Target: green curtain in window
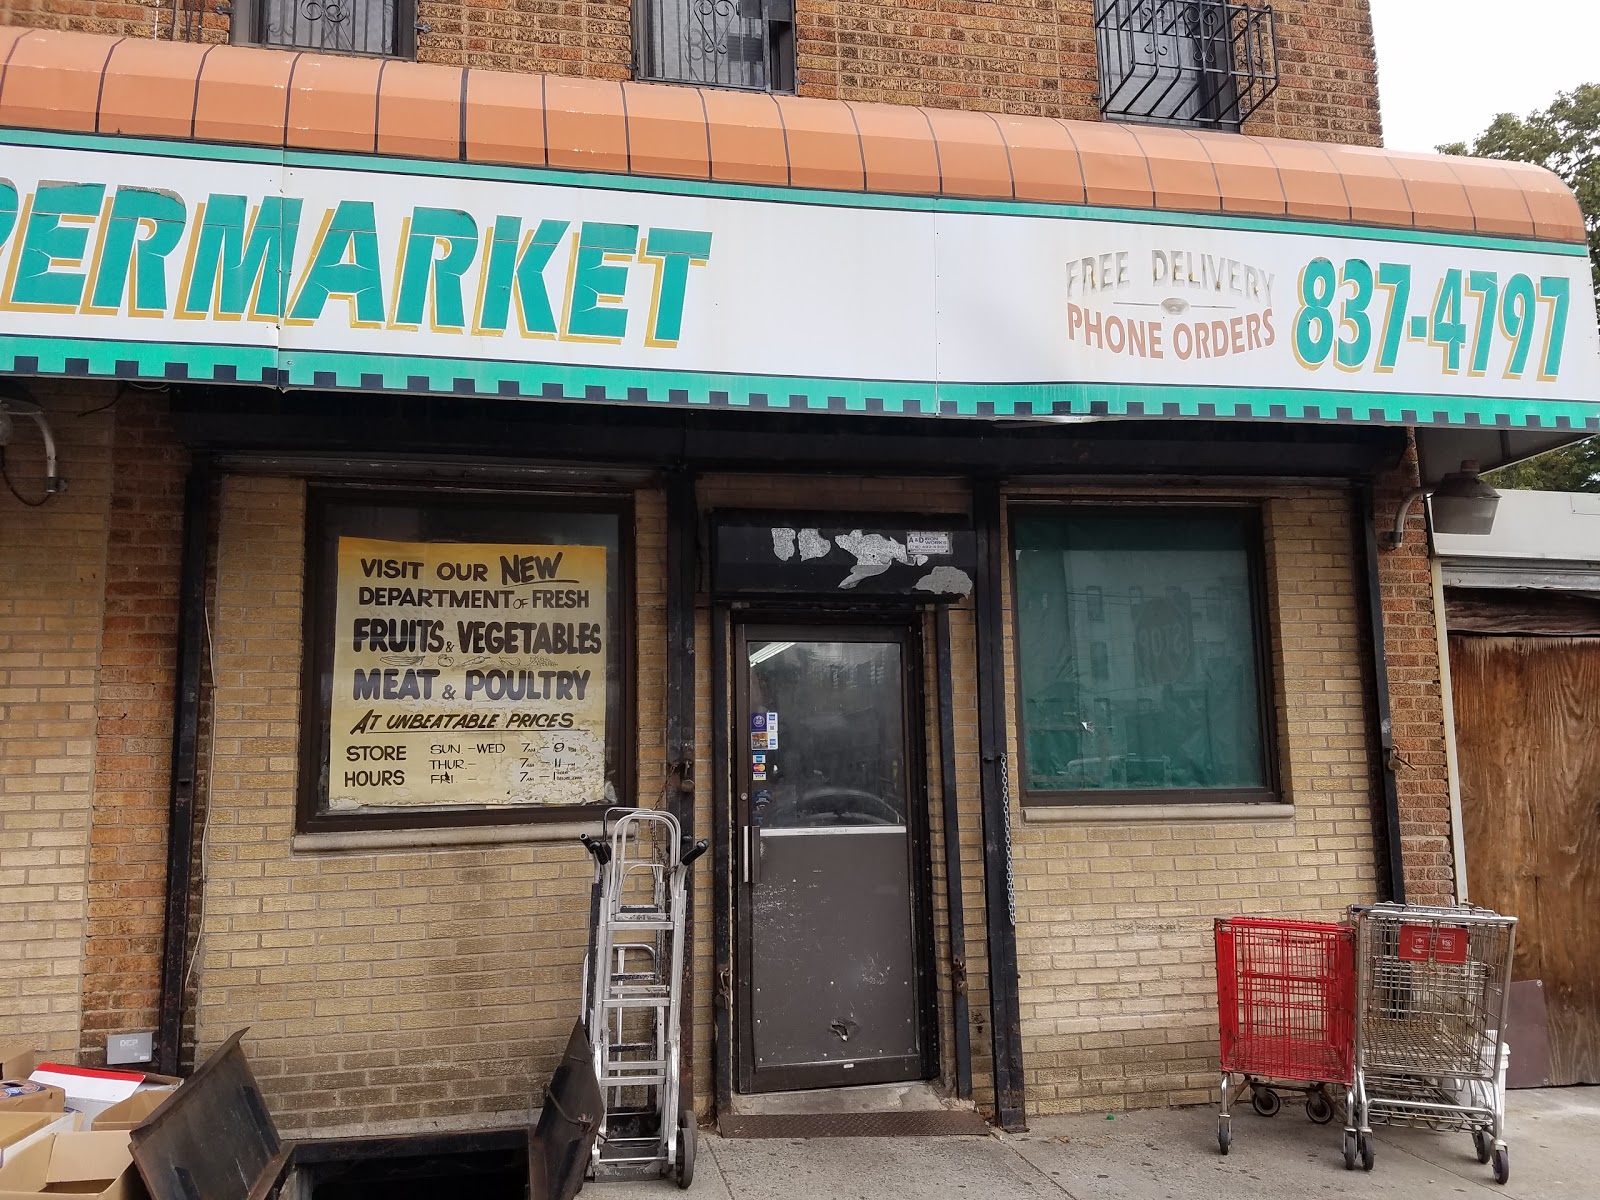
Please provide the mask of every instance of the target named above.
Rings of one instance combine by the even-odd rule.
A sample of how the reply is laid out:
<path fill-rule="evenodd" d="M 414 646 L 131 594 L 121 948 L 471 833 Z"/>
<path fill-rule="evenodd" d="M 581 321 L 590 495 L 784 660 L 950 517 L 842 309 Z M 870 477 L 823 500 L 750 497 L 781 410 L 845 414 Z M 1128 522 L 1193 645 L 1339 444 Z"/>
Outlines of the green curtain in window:
<path fill-rule="evenodd" d="M 1035 792 L 1171 789 L 1251 790 L 1267 787 L 1250 559 L 1258 534 L 1250 513 L 1094 509 L 1062 514 L 1019 514 L 1015 516 L 1018 659 L 1021 679 L 1023 740 L 1027 788 Z"/>

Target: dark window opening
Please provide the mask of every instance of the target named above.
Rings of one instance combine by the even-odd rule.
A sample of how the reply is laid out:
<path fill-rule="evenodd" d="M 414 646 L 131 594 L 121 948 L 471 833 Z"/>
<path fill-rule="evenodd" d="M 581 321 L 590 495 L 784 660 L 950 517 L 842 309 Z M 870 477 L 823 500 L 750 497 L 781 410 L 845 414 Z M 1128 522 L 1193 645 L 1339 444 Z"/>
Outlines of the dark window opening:
<path fill-rule="evenodd" d="M 1097 0 L 1096 21 L 1102 115 L 1108 118 L 1235 130 L 1273 92 L 1278 81 L 1272 8 L 1265 5 L 1215 0 Z"/>
<path fill-rule="evenodd" d="M 248 40 L 255 45 L 351 54 L 411 58 L 415 56 L 416 15 L 415 0 L 251 0 Z"/>
<path fill-rule="evenodd" d="M 795 86 L 794 0 L 638 0 L 636 10 L 638 36 L 636 75 L 644 80 L 792 93 Z"/>

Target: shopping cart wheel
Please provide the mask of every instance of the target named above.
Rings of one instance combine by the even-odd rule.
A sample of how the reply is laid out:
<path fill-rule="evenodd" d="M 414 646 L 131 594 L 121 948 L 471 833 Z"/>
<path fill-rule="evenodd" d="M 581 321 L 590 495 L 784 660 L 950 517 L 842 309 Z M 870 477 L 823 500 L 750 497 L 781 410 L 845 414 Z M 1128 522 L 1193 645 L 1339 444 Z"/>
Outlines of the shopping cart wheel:
<path fill-rule="evenodd" d="M 1484 1131 L 1476 1130 L 1471 1134 L 1478 1162 L 1482 1164 L 1488 1164 L 1491 1160 L 1493 1145 L 1492 1135 Z"/>
<path fill-rule="evenodd" d="M 688 1189 L 693 1182 L 697 1139 L 697 1124 L 695 1115 L 692 1109 L 686 1107 L 680 1114 L 677 1145 L 675 1179 L 679 1189 Z"/>
<path fill-rule="evenodd" d="M 1269 1088 L 1257 1087 L 1252 1089 L 1251 1103 L 1256 1112 L 1262 1116 L 1270 1118 L 1276 1115 L 1281 1108 L 1282 1102 L 1277 1093 Z"/>
<path fill-rule="evenodd" d="M 1358 1141 L 1357 1134 L 1353 1131 L 1346 1131 L 1343 1141 L 1343 1152 L 1346 1169 L 1353 1171 L 1356 1165 L 1358 1154 Z"/>
<path fill-rule="evenodd" d="M 1495 1181 L 1500 1184 L 1506 1184 L 1510 1174 L 1508 1149 L 1504 1147 L 1498 1147 L 1493 1150 L 1492 1159 L 1492 1168 Z"/>
<path fill-rule="evenodd" d="M 1310 1120 L 1318 1124 L 1328 1124 L 1334 1117 L 1334 1106 L 1326 1094 L 1320 1091 L 1313 1091 L 1307 1094 L 1306 1107 L 1307 1116 Z"/>
<path fill-rule="evenodd" d="M 1375 1158 L 1375 1146 L 1373 1137 L 1369 1134 L 1362 1134 L 1359 1138 L 1361 1163 L 1363 1170 L 1369 1172 L 1373 1169 Z"/>
<path fill-rule="evenodd" d="M 1231 1129 L 1227 1118 L 1219 1116 L 1217 1135 L 1220 1153 L 1224 1155 L 1229 1154 L 1231 1143 Z"/>

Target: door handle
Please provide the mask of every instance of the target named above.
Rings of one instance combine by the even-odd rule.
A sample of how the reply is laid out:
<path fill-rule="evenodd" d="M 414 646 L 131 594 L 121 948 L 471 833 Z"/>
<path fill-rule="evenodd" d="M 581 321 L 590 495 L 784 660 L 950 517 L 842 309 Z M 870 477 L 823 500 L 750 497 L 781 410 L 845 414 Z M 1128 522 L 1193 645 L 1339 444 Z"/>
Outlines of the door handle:
<path fill-rule="evenodd" d="M 746 884 L 754 885 L 759 883 L 761 850 L 760 845 L 760 829 L 758 825 L 751 824 L 744 827 L 743 834 L 744 863 L 743 880 Z"/>

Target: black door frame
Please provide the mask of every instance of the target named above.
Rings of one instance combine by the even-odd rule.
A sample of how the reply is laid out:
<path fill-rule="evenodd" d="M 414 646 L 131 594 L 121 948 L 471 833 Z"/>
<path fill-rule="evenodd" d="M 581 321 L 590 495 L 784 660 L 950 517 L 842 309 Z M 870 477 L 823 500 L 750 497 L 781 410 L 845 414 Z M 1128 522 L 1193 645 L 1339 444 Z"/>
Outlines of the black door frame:
<path fill-rule="evenodd" d="M 730 658 L 724 711 L 717 720 L 728 756 L 717 765 L 719 776 L 728 780 L 729 802 L 718 818 L 726 827 L 727 869 L 733 897 L 730 947 L 731 986 L 724 993 L 731 1002 L 732 1081 L 740 1093 L 767 1092 L 825 1086 L 809 1078 L 814 1068 L 774 1069 L 756 1083 L 753 1047 L 753 986 L 749 970 L 750 892 L 742 882 L 741 830 L 748 821 L 748 791 L 744 778 L 748 733 L 742 717 L 748 705 L 747 640 L 750 630 L 804 632 L 824 641 L 830 631 L 898 639 L 903 649 L 903 716 L 907 762 L 907 841 L 920 1068 L 919 1079 L 938 1077 L 940 1056 L 937 1004 L 937 959 L 934 923 L 926 720 L 929 709 L 926 682 L 925 624 L 921 607 L 899 606 L 797 609 L 791 601 L 783 606 L 743 605 L 731 614 Z M 852 1074 L 852 1086 L 904 1080 L 900 1068 L 880 1072 L 858 1068 Z"/>

